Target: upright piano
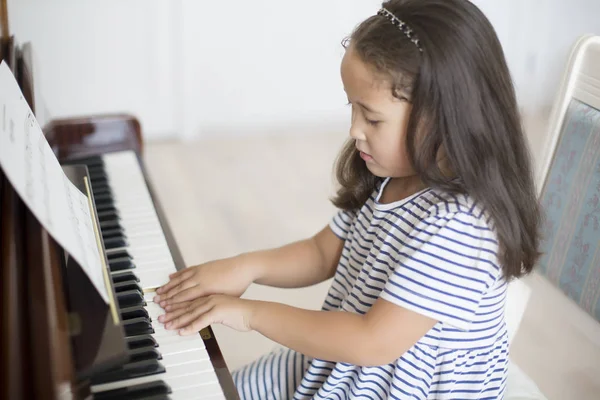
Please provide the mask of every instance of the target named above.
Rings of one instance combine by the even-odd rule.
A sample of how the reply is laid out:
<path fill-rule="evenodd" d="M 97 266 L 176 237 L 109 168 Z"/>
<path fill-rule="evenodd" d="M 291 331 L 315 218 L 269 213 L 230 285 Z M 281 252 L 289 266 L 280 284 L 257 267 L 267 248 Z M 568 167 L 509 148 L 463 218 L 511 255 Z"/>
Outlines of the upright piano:
<path fill-rule="evenodd" d="M 108 290 L 113 298 L 112 309 L 97 298 L 84 273 L 35 218 L 0 168 L 0 277 L 2 336 L 0 378 L 0 398 L 13 400 L 26 399 L 151 399 L 237 399 L 238 395 L 212 330 L 208 328 L 194 336 L 182 337 L 171 331 L 166 331 L 156 320 L 161 310 L 151 301 L 154 288 L 166 282 L 169 274 L 183 268 L 184 264 L 148 178 L 142 159 L 143 141 L 139 122 L 129 115 L 107 115 L 94 117 L 54 120 L 44 127 L 45 136 L 68 177 L 85 194 L 85 179 L 89 180 L 88 195 L 93 201 L 94 218 L 99 230 L 103 255 L 110 278 Z M 14 37 L 3 37 L 0 57 L 8 63 L 31 109 L 35 114 L 30 45 L 17 45 Z"/>

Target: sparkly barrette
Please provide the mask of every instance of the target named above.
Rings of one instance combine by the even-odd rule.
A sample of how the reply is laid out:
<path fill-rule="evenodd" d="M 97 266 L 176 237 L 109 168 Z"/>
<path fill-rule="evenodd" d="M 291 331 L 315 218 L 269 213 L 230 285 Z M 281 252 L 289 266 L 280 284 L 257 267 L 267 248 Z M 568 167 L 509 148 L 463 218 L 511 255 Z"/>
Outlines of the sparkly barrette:
<path fill-rule="evenodd" d="M 385 17 L 390 20 L 391 23 L 396 26 L 412 41 L 421 53 L 423 50 L 420 44 L 419 40 L 417 36 L 411 28 L 404 22 L 395 16 L 395 15 L 385 8 L 381 8 L 377 14 Z"/>

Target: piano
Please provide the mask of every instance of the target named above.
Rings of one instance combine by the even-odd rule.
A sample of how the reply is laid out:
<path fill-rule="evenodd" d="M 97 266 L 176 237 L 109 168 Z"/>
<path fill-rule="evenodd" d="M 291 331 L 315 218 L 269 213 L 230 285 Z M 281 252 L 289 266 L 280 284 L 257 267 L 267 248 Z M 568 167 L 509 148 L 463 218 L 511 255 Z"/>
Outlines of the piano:
<path fill-rule="evenodd" d="M 0 168 L 0 284 L 2 328 L 0 363 L 0 399 L 85 399 L 112 400 L 125 399 L 174 400 L 197 399 L 238 399 L 238 395 L 214 334 L 210 327 L 193 336 L 183 337 L 165 329 L 156 321 L 161 309 L 151 301 L 154 289 L 168 280 L 169 274 L 185 267 L 142 162 L 143 140 L 139 122 L 132 116 L 116 114 L 112 115 L 53 120 L 44 127 L 44 134 L 68 177 L 85 195 L 87 178 L 88 196 L 93 199 L 93 207 L 110 286 L 108 290 L 113 299 L 112 308 L 98 299 L 81 269 L 51 237 L 25 205 Z M 8 63 L 31 109 L 35 113 L 30 44 L 19 45 L 13 36 L 7 36 L 7 22 L 4 20 L 0 57 Z"/>

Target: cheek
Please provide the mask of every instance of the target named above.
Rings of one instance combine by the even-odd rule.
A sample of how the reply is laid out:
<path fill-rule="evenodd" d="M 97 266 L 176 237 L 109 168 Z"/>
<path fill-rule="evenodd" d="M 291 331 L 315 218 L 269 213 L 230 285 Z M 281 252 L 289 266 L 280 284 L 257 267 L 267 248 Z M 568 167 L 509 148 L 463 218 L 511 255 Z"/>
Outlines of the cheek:
<path fill-rule="evenodd" d="M 385 161 L 385 166 L 395 173 L 403 175 L 407 173 L 411 173 L 413 170 L 408 153 L 406 142 L 404 135 L 392 135 L 386 139 L 388 140 L 383 141 L 379 144 L 378 149 L 383 157 L 382 161 Z"/>

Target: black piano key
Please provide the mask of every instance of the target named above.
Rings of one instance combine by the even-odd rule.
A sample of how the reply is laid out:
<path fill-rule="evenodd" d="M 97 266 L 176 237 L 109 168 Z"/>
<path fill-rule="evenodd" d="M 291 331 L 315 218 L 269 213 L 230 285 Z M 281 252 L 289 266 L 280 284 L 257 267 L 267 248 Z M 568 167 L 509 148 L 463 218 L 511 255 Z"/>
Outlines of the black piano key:
<path fill-rule="evenodd" d="M 114 251 L 113 251 L 109 254 L 107 256 L 109 260 L 119 258 L 129 258 L 131 261 L 133 258 L 127 251 L 123 249 L 124 250 Z"/>
<path fill-rule="evenodd" d="M 156 347 L 150 346 L 142 348 L 130 350 L 128 352 L 129 362 L 136 362 L 148 360 L 162 360 L 162 356 Z"/>
<path fill-rule="evenodd" d="M 146 360 L 143 361 L 128 363 L 118 368 L 95 375 L 91 378 L 91 384 L 95 385 L 112 382 L 141 377 L 158 374 L 166 372 L 164 366 L 156 360 Z"/>
<path fill-rule="evenodd" d="M 123 229 L 115 228 L 113 229 L 109 229 L 102 231 L 102 235 L 103 239 L 118 238 L 126 239 L 126 237 L 125 233 Z"/>
<path fill-rule="evenodd" d="M 131 290 L 119 293 L 116 293 L 117 300 L 119 305 L 119 308 L 123 308 L 137 306 L 142 306 L 146 305 L 144 298 L 143 293 L 137 290 Z"/>
<path fill-rule="evenodd" d="M 110 249 L 127 247 L 128 246 L 128 242 L 123 238 L 109 238 L 104 240 L 104 246 L 106 250 Z"/>
<path fill-rule="evenodd" d="M 108 255 L 107 259 L 108 257 L 109 262 L 118 263 L 120 263 L 133 262 L 133 258 L 129 255 L 125 249 L 121 249 L 119 250 L 115 250 Z"/>
<path fill-rule="evenodd" d="M 92 183 L 92 190 L 95 191 L 111 191 L 110 185 L 106 182 L 107 183 L 103 183 L 95 182 L 97 183 Z"/>
<path fill-rule="evenodd" d="M 131 281 L 125 281 L 119 282 L 117 283 L 113 282 L 113 286 L 115 290 L 115 292 L 121 292 L 129 290 L 137 290 L 141 292 L 143 291 L 141 287 L 138 285 L 138 281 L 134 280 L 129 280 Z"/>
<path fill-rule="evenodd" d="M 93 398 L 96 400 L 145 400 L 151 400 L 168 399 L 168 394 L 172 393 L 170 386 L 161 380 L 140 384 L 118 389 L 97 393 L 95 393 Z"/>
<path fill-rule="evenodd" d="M 118 211 L 111 211 L 113 210 L 105 212 L 97 213 L 98 218 L 100 222 L 102 222 L 108 220 L 119 220 L 120 218 Z"/>
<path fill-rule="evenodd" d="M 88 165 L 88 169 L 90 173 L 100 171 L 105 171 L 105 167 L 104 163 L 100 163 L 102 164 L 92 165 Z"/>
<path fill-rule="evenodd" d="M 152 322 L 152 320 L 149 316 L 148 311 L 144 307 L 140 306 L 136 306 L 132 307 L 128 307 L 120 309 L 121 318 L 123 321 L 132 319 L 137 318 L 145 318 Z"/>
<path fill-rule="evenodd" d="M 125 258 L 121 258 L 123 259 L 113 259 L 108 261 L 109 267 L 112 272 L 117 271 L 131 270 L 136 268 L 135 264 L 129 259 Z"/>
<path fill-rule="evenodd" d="M 122 323 L 126 336 L 128 337 L 144 335 L 153 334 L 155 330 L 152 328 L 152 324 L 149 318 L 140 317 L 135 319 L 124 320 Z"/>
<path fill-rule="evenodd" d="M 113 204 L 114 206 L 114 199 L 112 195 L 113 194 L 101 194 L 97 196 L 94 196 L 94 201 L 97 206 L 103 204 Z"/>
<path fill-rule="evenodd" d="M 154 338 L 150 335 L 142 335 L 140 336 L 130 337 L 126 337 L 126 341 L 129 349 L 134 349 L 146 347 L 159 347 L 159 345 Z"/>
<path fill-rule="evenodd" d="M 117 210 L 114 204 L 100 204 L 95 207 L 97 212 L 97 213 L 102 212 L 113 211 L 117 211 Z"/>
<path fill-rule="evenodd" d="M 132 272 L 127 270 L 123 271 L 111 271 L 111 276 L 113 283 L 118 283 L 128 281 L 134 281 L 139 282 L 139 278 Z"/>
<path fill-rule="evenodd" d="M 92 184 L 96 183 L 98 185 L 109 185 L 108 180 L 108 179 L 105 175 L 103 176 L 98 176 L 98 175 L 93 178 L 93 179 L 90 177 Z"/>
<path fill-rule="evenodd" d="M 103 171 L 99 172 L 90 172 L 90 179 L 93 186 L 94 183 L 99 184 L 108 184 L 109 182 L 108 178 L 105 173 Z"/>
<path fill-rule="evenodd" d="M 108 229 L 104 231 L 101 232 L 103 240 L 112 239 L 118 239 L 127 240 L 127 236 L 123 230 L 121 229 L 116 228 L 114 229 Z"/>
<path fill-rule="evenodd" d="M 102 398 L 102 399 L 119 400 L 139 400 L 137 399 L 144 400 L 173 400 L 172 397 L 167 394 L 163 394 L 151 395 L 142 394 L 139 396 L 132 397 L 132 395 L 127 395 L 115 397 Z M 93 399 L 97 399 L 96 395 L 94 394 L 95 395 L 91 398 Z"/>
<path fill-rule="evenodd" d="M 107 175 L 105 169 L 101 167 L 93 167 L 89 168 L 88 166 L 88 169 L 89 175 L 92 180 L 99 178 L 107 178 Z"/>
<path fill-rule="evenodd" d="M 97 210 L 105 211 L 107 208 L 111 207 L 115 208 L 114 200 L 111 195 L 100 195 L 98 200 L 95 196 L 94 199 L 94 203 Z"/>
<path fill-rule="evenodd" d="M 94 196 L 95 197 L 101 195 L 107 194 L 112 195 L 112 190 L 107 186 L 102 186 L 98 187 L 92 187 L 92 192 Z"/>
<path fill-rule="evenodd" d="M 107 220 L 100 222 L 100 226 L 101 230 L 110 229 L 123 229 L 119 222 L 119 219 L 115 218 L 116 219 Z"/>
<path fill-rule="evenodd" d="M 98 156 L 91 156 L 74 159 L 65 162 L 65 164 L 70 164 L 68 165 L 77 164 L 84 164 L 89 167 L 103 166 L 105 164 L 104 163 L 101 156 L 97 155 Z"/>

